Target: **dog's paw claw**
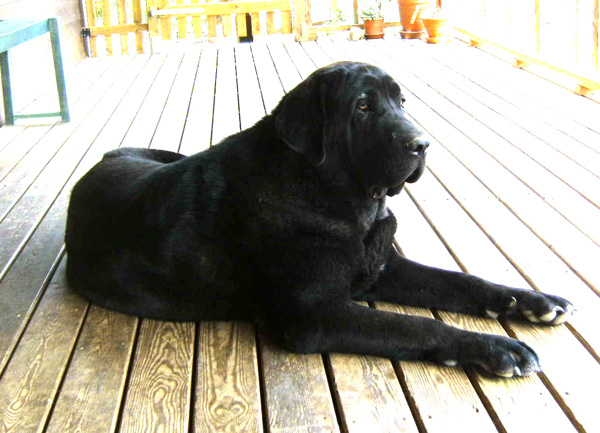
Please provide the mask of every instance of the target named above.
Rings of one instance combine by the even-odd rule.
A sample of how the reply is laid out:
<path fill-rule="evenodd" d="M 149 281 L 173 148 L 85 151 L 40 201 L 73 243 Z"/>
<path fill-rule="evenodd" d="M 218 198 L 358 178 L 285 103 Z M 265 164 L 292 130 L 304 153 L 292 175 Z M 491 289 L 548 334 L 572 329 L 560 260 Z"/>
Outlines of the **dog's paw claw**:
<path fill-rule="evenodd" d="M 473 362 L 478 365 L 490 374 L 503 378 L 524 377 L 532 375 L 541 371 L 539 359 L 534 350 L 523 342 L 506 337 L 491 335 L 480 334 L 476 346 L 480 347 L 479 358 Z"/>
<path fill-rule="evenodd" d="M 487 317 L 489 317 L 493 319 L 497 319 L 499 317 L 499 313 L 493 312 L 495 311 L 487 310 L 485 312 Z"/>
<path fill-rule="evenodd" d="M 522 310 L 521 312 L 525 318 L 529 321 L 533 323 L 541 323 L 551 325 L 558 325 L 564 323 L 570 319 L 576 310 L 571 304 L 568 304 L 564 307 L 557 305 L 549 311 L 543 314 L 537 315 L 531 310 Z"/>

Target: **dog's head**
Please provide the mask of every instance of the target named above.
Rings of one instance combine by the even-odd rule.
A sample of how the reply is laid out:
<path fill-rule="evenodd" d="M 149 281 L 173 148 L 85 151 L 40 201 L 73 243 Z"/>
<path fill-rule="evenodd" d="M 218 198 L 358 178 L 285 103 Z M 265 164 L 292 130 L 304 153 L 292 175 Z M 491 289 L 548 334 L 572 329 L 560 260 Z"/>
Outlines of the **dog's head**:
<path fill-rule="evenodd" d="M 345 173 L 369 196 L 378 198 L 385 194 L 394 195 L 400 191 L 405 182 L 415 182 L 424 171 L 426 150 L 429 144 L 428 138 L 406 116 L 403 105 L 405 101 L 398 83 L 380 68 L 363 63 L 341 62 L 317 70 L 283 98 L 273 113 L 278 136 L 293 150 L 303 155 L 311 164 L 326 169 L 333 167 Z"/>

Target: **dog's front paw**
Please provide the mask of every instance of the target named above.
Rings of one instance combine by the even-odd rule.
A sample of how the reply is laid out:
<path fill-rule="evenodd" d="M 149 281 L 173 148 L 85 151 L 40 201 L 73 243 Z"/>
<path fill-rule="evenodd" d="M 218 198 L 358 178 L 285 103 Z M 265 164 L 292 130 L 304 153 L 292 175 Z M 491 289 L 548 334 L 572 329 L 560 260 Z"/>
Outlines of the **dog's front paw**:
<path fill-rule="evenodd" d="M 445 360 L 442 364 L 449 365 L 455 365 L 461 363 L 478 365 L 486 371 L 495 375 L 508 378 L 529 376 L 542 371 L 541 370 L 539 359 L 535 351 L 526 344 L 522 342 L 508 337 L 484 334 L 472 334 L 462 341 L 460 345 L 461 349 L 458 355 L 459 360 Z"/>
<path fill-rule="evenodd" d="M 496 318 L 500 316 L 512 316 L 519 315 L 531 322 L 552 325 L 558 325 L 567 322 L 576 310 L 570 302 L 560 297 L 529 290 L 513 289 L 503 295 L 501 300 L 496 302 L 496 304 L 486 308 L 485 313 L 488 317 Z"/>

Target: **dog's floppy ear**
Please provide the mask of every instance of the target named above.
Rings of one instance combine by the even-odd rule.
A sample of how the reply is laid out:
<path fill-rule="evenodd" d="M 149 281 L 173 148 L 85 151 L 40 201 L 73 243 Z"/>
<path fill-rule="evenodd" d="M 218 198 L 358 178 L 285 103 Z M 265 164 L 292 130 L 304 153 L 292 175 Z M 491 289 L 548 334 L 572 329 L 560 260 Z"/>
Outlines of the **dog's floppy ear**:
<path fill-rule="evenodd" d="M 324 103 L 326 89 L 320 77 L 313 75 L 300 84 L 284 97 L 274 111 L 275 125 L 278 137 L 284 141 L 290 148 L 302 155 L 314 166 L 320 166 L 325 161 L 326 153 L 324 142 L 325 125 L 327 120 Z"/>

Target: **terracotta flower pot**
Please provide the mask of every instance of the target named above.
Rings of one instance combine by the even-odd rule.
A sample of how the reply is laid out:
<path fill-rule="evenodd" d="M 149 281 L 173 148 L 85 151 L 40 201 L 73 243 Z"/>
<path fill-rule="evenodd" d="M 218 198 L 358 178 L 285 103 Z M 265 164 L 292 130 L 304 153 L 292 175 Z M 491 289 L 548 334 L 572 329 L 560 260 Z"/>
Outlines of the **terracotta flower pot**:
<path fill-rule="evenodd" d="M 400 33 L 403 38 L 408 38 L 412 39 L 417 38 L 421 38 L 424 34 L 424 26 L 421 17 L 422 14 L 427 12 L 435 6 L 435 0 L 398 0 L 400 18 L 403 29 Z"/>
<path fill-rule="evenodd" d="M 376 39 L 383 38 L 384 34 L 384 19 L 368 20 L 364 20 L 365 38 L 368 39 Z"/>
<path fill-rule="evenodd" d="M 451 27 L 449 24 L 449 19 L 445 18 L 424 18 L 423 20 L 424 26 L 428 36 L 427 38 L 427 42 L 432 43 L 436 43 L 445 42 L 449 40 L 448 35 Z"/>

